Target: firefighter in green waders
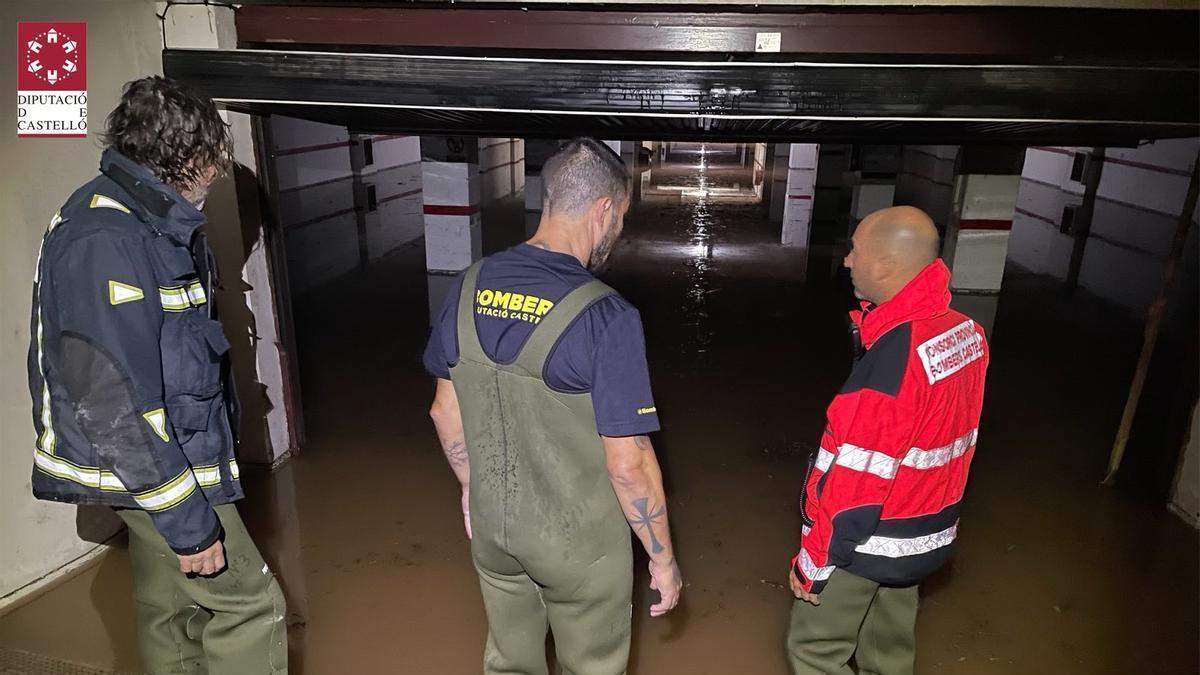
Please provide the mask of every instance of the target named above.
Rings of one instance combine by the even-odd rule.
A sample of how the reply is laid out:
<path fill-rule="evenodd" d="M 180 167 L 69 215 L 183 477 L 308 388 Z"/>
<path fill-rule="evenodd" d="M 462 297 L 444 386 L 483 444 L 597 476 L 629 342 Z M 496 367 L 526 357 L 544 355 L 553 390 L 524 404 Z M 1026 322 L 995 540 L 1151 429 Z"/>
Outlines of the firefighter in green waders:
<path fill-rule="evenodd" d="M 543 171 L 544 214 L 532 240 L 489 257 L 471 267 L 451 290 L 434 325 L 423 363 L 438 380 L 431 413 L 445 454 L 462 486 L 462 509 L 490 627 L 483 664 L 486 673 L 546 674 L 546 630 L 552 631 L 559 665 L 566 674 L 615 675 L 626 672 L 629 651 L 632 591 L 631 527 L 648 554 L 651 585 L 661 596 L 649 614 L 660 617 L 677 605 L 682 583 L 671 540 L 660 470 L 648 434 L 660 429 L 649 383 L 640 315 L 626 300 L 590 273 L 604 262 L 620 234 L 629 200 L 629 177 L 619 157 L 606 146 L 590 139 L 575 139 L 546 162 Z"/>

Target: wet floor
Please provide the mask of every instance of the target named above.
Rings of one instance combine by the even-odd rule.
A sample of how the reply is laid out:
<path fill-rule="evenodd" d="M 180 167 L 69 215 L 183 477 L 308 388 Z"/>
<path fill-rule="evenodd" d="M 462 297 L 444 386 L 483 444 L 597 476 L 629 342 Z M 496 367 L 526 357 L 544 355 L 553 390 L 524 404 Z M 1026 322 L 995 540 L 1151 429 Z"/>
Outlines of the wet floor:
<path fill-rule="evenodd" d="M 782 675 L 786 669 L 781 647 L 791 598 L 784 586 L 798 526 L 797 498 L 804 462 L 819 438 L 824 407 L 849 369 L 844 313 L 851 297 L 831 261 L 809 264 L 810 279 L 799 279 L 797 254 L 777 246 L 778 232 L 759 205 L 721 202 L 719 189 L 742 185 L 726 176 L 713 182 L 690 164 L 658 173 L 662 185 L 690 189 L 654 191 L 627 218 L 626 234 L 603 277 L 639 307 L 645 323 L 654 388 L 664 428 L 654 438 L 664 469 L 678 555 L 687 585 L 680 608 L 666 619 L 651 619 L 643 563 L 638 565 L 632 674 Z M 1098 487 L 1137 351 L 1138 326 L 1114 323 L 1108 304 L 1061 291 L 1046 278 L 1011 270 L 995 319 L 992 372 L 956 559 L 923 588 L 918 630 L 918 673 L 977 675 L 1006 673 L 1177 674 L 1197 672 L 1198 534 L 1164 510 Z M 309 296 L 297 316 L 308 440 L 301 456 L 270 476 L 251 476 L 241 511 L 289 593 L 293 673 L 312 675 L 358 673 L 477 674 L 486 626 L 459 514 L 457 485 L 445 464 L 426 414 L 433 387 L 417 362 L 429 318 L 422 250 L 417 246 Z M 127 559 L 119 548 L 87 572 L 0 619 L 0 645 L 128 672 L 137 671 Z M 519 206 L 485 215 L 485 246 L 491 250 L 517 239 L 522 226 Z"/>

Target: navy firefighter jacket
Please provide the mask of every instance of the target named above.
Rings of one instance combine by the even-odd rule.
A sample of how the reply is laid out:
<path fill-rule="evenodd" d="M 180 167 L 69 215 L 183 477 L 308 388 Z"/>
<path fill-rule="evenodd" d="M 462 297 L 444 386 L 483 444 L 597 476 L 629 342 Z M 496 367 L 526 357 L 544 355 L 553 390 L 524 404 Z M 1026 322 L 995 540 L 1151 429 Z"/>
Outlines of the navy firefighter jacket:
<path fill-rule="evenodd" d="M 186 555 L 204 550 L 222 535 L 213 507 L 242 497 L 235 457 L 237 404 L 228 375 L 226 354 L 230 346 L 214 311 L 215 265 L 203 234 L 196 232 L 206 219 L 201 212 L 147 169 L 109 148 L 101 158 L 101 174 L 74 193 L 51 220 L 42 242 L 33 293 L 29 380 L 37 436 L 32 484 L 35 497 L 55 501 L 143 509 L 174 551 Z"/>

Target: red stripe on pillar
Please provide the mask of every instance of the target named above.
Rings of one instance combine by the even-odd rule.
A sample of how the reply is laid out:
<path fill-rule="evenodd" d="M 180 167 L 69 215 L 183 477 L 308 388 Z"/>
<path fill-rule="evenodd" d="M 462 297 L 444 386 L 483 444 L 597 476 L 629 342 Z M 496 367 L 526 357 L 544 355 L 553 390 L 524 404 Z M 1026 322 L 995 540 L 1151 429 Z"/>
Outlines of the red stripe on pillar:
<path fill-rule="evenodd" d="M 475 213 L 479 210 L 477 206 L 447 205 L 426 204 L 424 207 L 424 214 L 429 215 L 469 216 Z"/>
<path fill-rule="evenodd" d="M 959 222 L 959 229 L 984 230 L 1011 230 L 1012 224 L 1012 220 L 994 219 L 961 219 Z"/>

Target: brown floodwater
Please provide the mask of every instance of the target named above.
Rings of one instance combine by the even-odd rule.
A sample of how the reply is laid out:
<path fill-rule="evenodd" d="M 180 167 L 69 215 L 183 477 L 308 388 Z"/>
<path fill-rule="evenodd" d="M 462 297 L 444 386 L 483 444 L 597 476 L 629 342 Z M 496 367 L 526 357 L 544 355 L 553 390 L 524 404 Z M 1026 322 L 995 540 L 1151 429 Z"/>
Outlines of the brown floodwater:
<path fill-rule="evenodd" d="M 798 252 L 778 247 L 778 232 L 761 205 L 719 200 L 703 173 L 692 165 L 658 172 L 664 187 L 634 206 L 605 278 L 640 308 L 645 325 L 653 383 L 664 430 L 653 438 L 665 472 L 673 531 L 686 586 L 680 607 L 667 618 L 651 619 L 644 558 L 637 559 L 633 675 L 784 675 L 783 644 L 791 596 L 785 588 L 788 560 L 796 547 L 800 474 L 821 433 L 824 407 L 850 368 L 850 347 L 844 326 L 851 295 L 834 259 L 813 259 L 803 280 Z M 1047 279 L 1011 268 L 1001 298 L 972 302 L 992 322 L 993 358 L 980 441 L 962 518 L 959 550 L 952 564 L 924 584 L 918 626 L 918 674 L 1182 674 L 1198 672 L 1198 534 L 1162 508 L 1098 486 L 1136 355 L 1139 326 L 1115 328 L 1114 310 L 1098 300 L 1064 292 Z M 296 310 L 308 441 L 301 454 L 273 474 L 250 474 L 241 511 L 288 594 L 292 673 L 311 675 L 355 673 L 478 674 L 486 631 L 483 610 L 459 514 L 457 486 L 441 454 L 426 412 L 433 390 L 417 359 L 429 325 L 422 249 L 414 246 L 302 298 Z M 121 672 L 138 671 L 127 555 L 119 546 L 93 567 L 0 619 L 0 646 Z M 520 204 L 506 203 L 485 213 L 485 247 L 492 250 L 519 239 Z M 723 172 L 721 197 L 748 186 Z"/>

